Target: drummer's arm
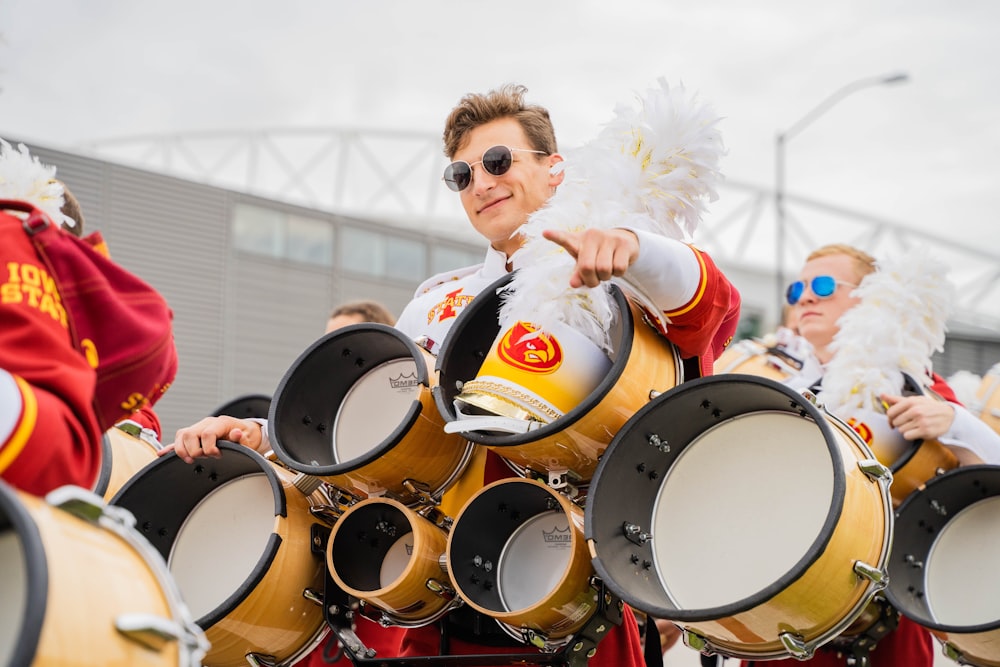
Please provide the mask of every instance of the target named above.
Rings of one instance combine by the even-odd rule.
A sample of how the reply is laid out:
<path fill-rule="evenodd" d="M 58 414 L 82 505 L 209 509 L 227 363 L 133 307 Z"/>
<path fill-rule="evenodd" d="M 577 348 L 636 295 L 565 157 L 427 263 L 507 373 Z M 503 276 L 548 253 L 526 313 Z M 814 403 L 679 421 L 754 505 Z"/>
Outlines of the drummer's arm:
<path fill-rule="evenodd" d="M 640 287 L 661 310 L 668 320 L 666 337 L 676 345 L 682 357 L 703 357 L 710 351 L 713 359 L 722 352 L 735 333 L 740 311 L 740 297 L 737 290 L 717 267 L 708 255 L 683 242 L 640 230 L 633 230 L 640 241 L 639 255 L 629 268 L 626 278 Z"/>
<path fill-rule="evenodd" d="M 940 400 L 926 395 L 904 397 L 892 395 L 881 395 L 882 399 L 888 404 L 887 415 L 892 426 L 898 429 L 907 440 L 935 438 L 953 451 L 959 459 L 961 466 L 979 463 L 1000 464 L 1000 436 L 981 420 L 959 404 Z"/>
<path fill-rule="evenodd" d="M 207 456 L 218 458 L 220 454 L 217 444 L 219 440 L 225 440 L 243 445 L 263 454 L 270 450 L 270 444 L 266 436 L 266 420 L 254 419 L 240 419 L 228 416 L 207 417 L 192 425 L 178 430 L 174 442 L 160 451 L 160 456 L 172 450 L 184 461 L 190 463 L 196 458 Z"/>

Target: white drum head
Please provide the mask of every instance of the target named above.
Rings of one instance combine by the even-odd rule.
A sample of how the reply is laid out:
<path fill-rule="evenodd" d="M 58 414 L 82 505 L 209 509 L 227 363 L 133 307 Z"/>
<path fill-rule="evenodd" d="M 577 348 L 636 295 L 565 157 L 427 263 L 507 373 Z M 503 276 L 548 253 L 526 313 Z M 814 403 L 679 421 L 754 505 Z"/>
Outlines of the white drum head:
<path fill-rule="evenodd" d="M 534 606 L 549 596 L 559 583 L 570 564 L 573 553 L 569 520 L 564 511 L 548 511 L 536 515 L 517 528 L 508 539 L 498 558 L 498 592 L 500 600 L 506 611 L 517 611 Z"/>
<path fill-rule="evenodd" d="M 664 478 L 653 511 L 653 550 L 656 569 L 666 592 L 679 609 L 706 609 L 736 603 L 766 588 L 792 569 L 822 532 L 833 500 L 834 484 L 833 462 L 820 427 L 810 420 L 787 412 L 756 412 L 729 419 L 706 431 L 684 448 Z"/>
<path fill-rule="evenodd" d="M 995 622 L 1000 618 L 1000 574 L 997 569 L 1000 558 L 1000 496 L 993 496 L 972 504 L 959 512 L 947 522 L 932 546 L 927 557 L 925 586 L 927 605 L 933 620 L 943 625 L 960 626 L 972 626 Z"/>
<path fill-rule="evenodd" d="M 380 588 L 386 588 L 394 582 L 402 575 L 409 563 L 413 550 L 413 532 L 408 532 L 396 540 L 385 555 L 380 568 Z"/>
<path fill-rule="evenodd" d="M 344 463 L 367 454 L 388 438 L 402 422 L 412 404 L 420 396 L 421 386 L 417 380 L 416 363 L 412 358 L 401 358 L 388 361 L 373 368 L 358 379 L 347 392 L 334 420 L 333 439 L 334 459 L 336 464 Z"/>
<path fill-rule="evenodd" d="M 266 553 L 266 545 L 275 527 L 274 496 L 268 477 L 263 473 L 244 476 L 226 483 L 205 496 L 184 521 L 172 546 L 168 561 L 169 568 L 194 618 L 201 618 L 218 608 L 228 597 L 239 590 L 250 576 L 261 557 Z"/>
<path fill-rule="evenodd" d="M 27 569 L 22 550 L 22 544 L 17 533 L 11 529 L 0 534 L 0 561 L 4 566 L 0 572 L 0 664 L 6 665 L 10 664 L 17 641 L 22 631 L 24 613 L 27 608 Z"/>

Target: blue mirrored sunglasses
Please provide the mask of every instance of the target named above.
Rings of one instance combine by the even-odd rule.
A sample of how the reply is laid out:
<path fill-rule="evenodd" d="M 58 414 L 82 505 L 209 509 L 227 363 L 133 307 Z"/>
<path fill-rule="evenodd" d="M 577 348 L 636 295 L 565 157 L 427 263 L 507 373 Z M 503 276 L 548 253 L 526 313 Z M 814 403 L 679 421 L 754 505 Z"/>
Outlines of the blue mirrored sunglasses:
<path fill-rule="evenodd" d="M 833 276 L 825 275 L 813 277 L 808 283 L 809 287 L 813 294 L 820 298 L 828 298 L 833 295 L 838 285 L 853 287 L 857 285 L 836 280 Z M 786 298 L 789 305 L 796 305 L 800 300 L 804 293 L 806 285 L 806 281 L 796 281 L 789 285 L 786 292 Z"/>

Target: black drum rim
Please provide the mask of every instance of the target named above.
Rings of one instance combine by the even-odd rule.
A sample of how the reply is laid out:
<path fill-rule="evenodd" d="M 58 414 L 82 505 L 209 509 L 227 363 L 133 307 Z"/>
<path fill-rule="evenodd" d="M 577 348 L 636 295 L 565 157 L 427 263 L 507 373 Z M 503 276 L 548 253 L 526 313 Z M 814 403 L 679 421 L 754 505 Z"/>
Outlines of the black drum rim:
<path fill-rule="evenodd" d="M 906 576 L 905 548 L 914 533 L 933 531 L 935 538 L 930 541 L 928 551 L 933 547 L 948 519 L 937 525 L 929 524 L 934 514 L 925 510 L 923 506 L 928 498 L 933 500 L 939 494 L 961 491 L 960 498 L 967 499 L 976 495 L 974 482 L 984 478 L 994 485 L 995 493 L 982 494 L 976 501 L 961 504 L 960 511 L 973 506 L 978 501 L 1000 496 L 1000 466 L 985 464 L 958 467 L 928 480 L 923 488 L 911 493 L 895 511 L 895 540 L 889 571 L 889 582 L 885 594 L 889 603 L 904 615 L 923 627 L 952 635 L 968 635 L 992 631 L 1000 628 L 1000 612 L 996 620 L 974 625 L 957 625 L 939 622 L 929 616 L 927 602 L 922 605 L 915 603 L 907 587 L 912 578 Z M 949 514 L 950 518 L 956 517 L 957 513 Z"/>
<path fill-rule="evenodd" d="M 43 542 L 38 526 L 18 499 L 15 490 L 5 482 L 0 479 L 0 519 L 6 518 L 18 536 L 25 562 L 27 591 L 26 607 L 21 618 L 21 628 L 12 656 L 11 665 L 30 665 L 36 653 L 47 610 L 48 586 L 49 571 Z"/>
<path fill-rule="evenodd" d="M 196 506 L 207 497 L 208 493 L 192 493 L 188 496 L 179 496 L 178 489 L 192 490 L 192 480 L 203 488 L 217 488 L 216 482 L 225 483 L 250 475 L 263 474 L 271 488 L 274 505 L 274 514 L 287 518 L 287 504 L 283 486 L 271 464 L 253 449 L 227 441 L 219 441 L 217 445 L 223 455 L 220 459 L 201 458 L 189 465 L 173 451 L 150 463 L 131 479 L 110 499 L 109 503 L 129 510 L 136 518 L 136 529 L 167 562 L 179 530 Z M 253 592 L 268 572 L 282 542 L 281 537 L 272 532 L 260 557 L 239 587 L 209 613 L 195 621 L 202 629 L 207 630 L 227 616 Z M 171 497 L 171 504 L 164 503 L 163 498 Z M 179 484 L 177 480 L 187 480 L 187 484 Z M 157 511 L 171 515 L 165 517 Z"/>
<path fill-rule="evenodd" d="M 834 445 L 834 431 L 820 410 L 801 394 L 780 383 L 765 377 L 733 373 L 689 380 L 656 397 L 638 411 L 616 434 L 598 465 L 590 484 L 584 517 L 585 535 L 591 547 L 595 571 L 612 592 L 632 606 L 653 616 L 676 621 L 711 621 L 748 611 L 770 600 L 801 578 L 822 556 L 841 518 L 846 497 L 846 479 L 841 454 Z M 750 596 L 724 605 L 700 609 L 681 609 L 659 605 L 647 598 L 637 597 L 631 587 L 617 580 L 614 573 L 622 568 L 609 564 L 609 546 L 600 544 L 604 537 L 617 538 L 609 525 L 598 526 L 595 514 L 607 478 L 614 474 L 615 451 L 623 447 L 622 442 L 652 414 L 661 409 L 663 404 L 684 397 L 696 403 L 703 394 L 728 384 L 745 386 L 748 382 L 766 387 L 777 400 L 788 400 L 785 412 L 797 412 L 809 418 L 819 427 L 833 464 L 833 489 L 827 514 L 819 534 L 798 561 L 775 581 Z M 668 469 L 684 447 L 674 453 L 654 456 L 658 469 Z M 642 549 L 629 542 L 630 549 L 641 549 L 652 564 L 657 561 L 650 544 Z M 634 487 L 632 494 L 618 494 L 619 498 L 635 498 Z"/>

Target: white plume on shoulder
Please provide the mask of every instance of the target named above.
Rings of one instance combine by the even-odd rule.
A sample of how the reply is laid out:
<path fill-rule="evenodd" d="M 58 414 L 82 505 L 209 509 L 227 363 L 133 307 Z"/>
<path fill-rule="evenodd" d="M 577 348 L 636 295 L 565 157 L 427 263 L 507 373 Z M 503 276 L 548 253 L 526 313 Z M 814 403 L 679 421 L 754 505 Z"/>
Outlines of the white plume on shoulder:
<path fill-rule="evenodd" d="M 971 408 L 977 404 L 978 400 L 976 395 L 984 378 L 973 372 L 965 370 L 959 370 L 947 378 L 947 383 L 953 390 L 957 399 L 964 405 Z"/>
<path fill-rule="evenodd" d="M 947 320 L 951 313 L 955 290 L 947 275 L 947 265 L 931 256 L 925 248 L 917 245 L 897 258 L 878 262 L 877 270 L 867 275 L 853 292 L 861 301 L 842 316 L 831 347 L 834 351 L 823 380 L 823 400 L 835 413 L 838 408 L 859 407 L 874 409 L 880 404 L 880 393 L 898 394 L 902 388 L 904 371 L 919 382 L 931 373 L 933 352 L 943 350 Z"/>
<path fill-rule="evenodd" d="M 42 211 L 57 224 L 64 223 L 75 225 L 76 221 L 60 212 L 64 202 L 64 186 L 55 178 L 56 168 L 50 166 L 42 165 L 37 157 L 31 156 L 26 146 L 20 143 L 16 149 L 0 137 L 0 199 L 26 201 Z"/>
<path fill-rule="evenodd" d="M 616 315 L 609 282 L 594 288 L 569 288 L 569 279 L 575 267 L 575 259 L 561 247 L 543 238 L 542 231 L 548 229 L 579 231 L 590 228 L 607 229 L 626 227 L 661 234 L 681 241 L 691 238 L 705 210 L 705 200 L 714 201 L 717 197 L 716 187 L 722 179 L 718 164 L 725 151 L 717 125 L 719 119 L 711 109 L 686 93 L 683 85 L 672 88 L 662 79 L 638 99 L 638 106 L 618 105 L 614 117 L 593 140 L 566 155 L 564 178 L 555 195 L 517 231 L 526 239 L 516 256 L 519 269 L 506 288 L 501 309 L 501 321 L 526 320 L 545 330 L 555 322 L 566 323 L 609 351 L 608 330 Z"/>

